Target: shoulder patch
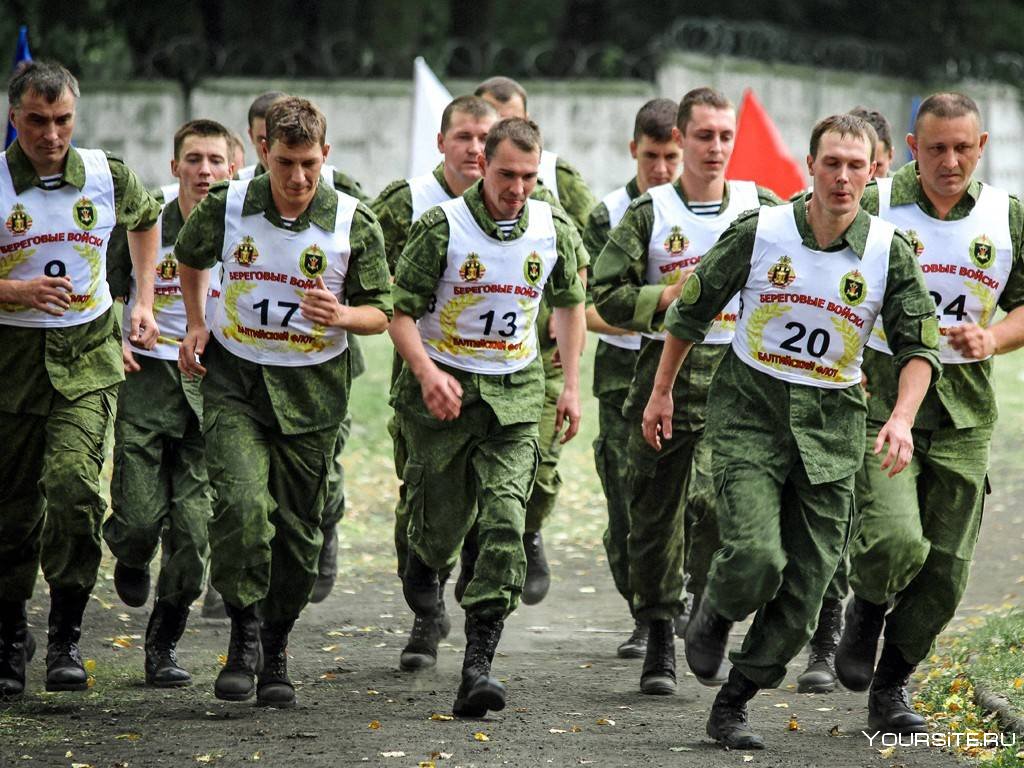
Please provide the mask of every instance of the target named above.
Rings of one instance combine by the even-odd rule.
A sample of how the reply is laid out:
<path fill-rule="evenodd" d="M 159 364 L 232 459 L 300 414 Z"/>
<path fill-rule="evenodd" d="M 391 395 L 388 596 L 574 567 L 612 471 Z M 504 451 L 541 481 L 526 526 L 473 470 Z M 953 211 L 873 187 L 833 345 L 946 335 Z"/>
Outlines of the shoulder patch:
<path fill-rule="evenodd" d="M 759 209 L 755 208 L 740 213 L 733 221 L 731 225 L 733 227 L 741 223 L 748 222 L 752 220 L 756 220 L 759 215 Z"/>
<path fill-rule="evenodd" d="M 894 236 L 894 240 L 900 241 L 909 251 L 912 255 L 914 252 L 914 245 L 909 236 L 900 229 L 896 229 Z"/>
<path fill-rule="evenodd" d="M 680 300 L 683 304 L 690 305 L 695 304 L 700 298 L 702 291 L 702 287 L 699 275 L 695 273 L 689 276 L 682 289 L 680 296 Z"/>
<path fill-rule="evenodd" d="M 640 208 L 646 205 L 653 205 L 653 202 L 649 192 L 641 195 L 633 199 L 628 206 L 628 210 L 632 210 Z"/>
<path fill-rule="evenodd" d="M 589 223 L 597 225 L 605 225 L 610 223 L 610 218 L 607 206 L 604 203 L 600 202 L 590 211 L 588 224 Z"/>
<path fill-rule="evenodd" d="M 446 222 L 446 217 L 440 206 L 433 206 L 421 215 L 417 223 L 421 223 L 426 228 L 430 228 L 435 226 L 442 222 Z"/>
<path fill-rule="evenodd" d="M 757 192 L 759 200 L 762 204 L 777 205 L 784 202 L 773 190 L 759 185 L 756 185 Z M 802 190 L 799 194 L 803 194 Z"/>

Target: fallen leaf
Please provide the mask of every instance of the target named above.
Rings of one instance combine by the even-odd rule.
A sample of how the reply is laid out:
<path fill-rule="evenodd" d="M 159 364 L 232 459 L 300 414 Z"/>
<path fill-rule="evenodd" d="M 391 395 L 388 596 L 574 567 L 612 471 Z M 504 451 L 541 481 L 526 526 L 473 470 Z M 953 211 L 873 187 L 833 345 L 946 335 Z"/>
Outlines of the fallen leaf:
<path fill-rule="evenodd" d="M 568 730 L 572 733 L 578 733 L 582 731 L 581 727 L 577 725 L 574 725 Z"/>
<path fill-rule="evenodd" d="M 692 748 L 683 746 L 678 746 L 674 747 L 670 747 L 669 750 L 671 752 L 689 752 L 693 751 Z"/>
<path fill-rule="evenodd" d="M 426 761 L 420 761 L 418 764 L 418 768 L 436 768 L 435 762 L 431 760 Z"/>
<path fill-rule="evenodd" d="M 815 711 L 824 712 L 833 711 L 834 707 L 820 707 L 815 709 L 817 710 Z"/>
<path fill-rule="evenodd" d="M 554 728 L 550 728 L 548 733 L 557 734 L 562 734 L 567 733 L 567 730 L 563 729 Z"/>
<path fill-rule="evenodd" d="M 366 693 L 371 696 L 380 695 L 379 691 L 372 689 L 367 689 Z"/>
<path fill-rule="evenodd" d="M 473 734 L 473 738 L 477 741 L 482 742 L 486 742 L 490 740 L 488 735 L 482 732 L 477 732 Z"/>
<path fill-rule="evenodd" d="M 881 756 L 885 758 L 892 758 L 895 753 L 896 749 L 895 747 L 888 747 L 883 749 L 879 749 L 878 751 Z"/>
<path fill-rule="evenodd" d="M 451 721 L 454 719 L 452 715 L 448 715 L 439 713 L 432 713 L 429 720 L 436 721 Z"/>
<path fill-rule="evenodd" d="M 800 730 L 800 726 L 796 717 L 797 716 L 791 716 L 789 720 L 788 727 L 789 731 L 796 731 Z"/>
<path fill-rule="evenodd" d="M 1024 686 L 1024 677 L 1016 677 L 1013 682 L 1013 687 L 1018 690 L 1022 689 Z"/>
<path fill-rule="evenodd" d="M 126 649 L 134 647 L 131 638 L 126 635 L 120 635 L 109 639 L 109 641 L 114 648 L 119 648 Z"/>
<path fill-rule="evenodd" d="M 753 756 L 749 755 L 744 755 L 743 760 L 743 762 L 753 762 L 754 758 Z"/>
<path fill-rule="evenodd" d="M 65 758 L 69 758 L 73 757 L 73 752 L 70 750 L 68 750 L 65 755 Z"/>
<path fill-rule="evenodd" d="M 93 768 L 92 764 L 84 763 L 72 763 L 70 768 Z"/>
<path fill-rule="evenodd" d="M 226 665 L 227 658 L 227 654 L 219 654 L 217 658 L 220 665 L 222 666 Z"/>
<path fill-rule="evenodd" d="M 95 677 L 91 675 L 87 677 L 87 689 L 88 687 L 90 689 L 94 687 L 95 683 Z"/>
<path fill-rule="evenodd" d="M 332 672 L 328 672 L 321 675 L 319 679 L 326 680 L 335 680 L 337 677 L 336 673 Z"/>
<path fill-rule="evenodd" d="M 580 670 L 581 669 L 587 669 L 592 668 L 592 664 L 588 663 L 579 665 Z"/>
<path fill-rule="evenodd" d="M 616 721 L 606 718 L 599 718 L 596 720 L 596 724 L 604 726 L 614 726 Z"/>
<path fill-rule="evenodd" d="M 776 708 L 789 708 L 789 704 L 787 703 L 781 702 L 773 705 Z"/>
<path fill-rule="evenodd" d="M 836 737 L 840 735 L 840 728 L 838 724 L 831 726 L 829 732 L 829 736 Z"/>
<path fill-rule="evenodd" d="M 394 757 L 405 757 L 406 753 L 403 751 L 386 751 L 380 753 L 380 755 L 387 758 Z"/>
<path fill-rule="evenodd" d="M 216 760 L 218 757 L 208 753 L 207 754 L 196 756 L 195 757 L 196 762 L 203 763 L 210 763 Z"/>
<path fill-rule="evenodd" d="M 84 669 L 90 674 L 94 672 L 96 668 L 96 661 L 93 659 L 86 659 L 83 664 Z"/>
<path fill-rule="evenodd" d="M 381 728 L 381 724 L 379 720 L 374 720 L 369 723 L 368 727 L 373 730 L 377 730 Z"/>
<path fill-rule="evenodd" d="M 579 592 L 585 594 L 592 594 L 596 593 L 596 588 L 591 586 L 585 586 L 578 589 Z"/>
<path fill-rule="evenodd" d="M 115 738 L 119 740 L 135 741 L 141 738 L 141 734 L 135 733 L 130 732 L 117 735 Z"/>
<path fill-rule="evenodd" d="M 338 644 L 333 644 L 321 647 L 321 651 L 326 652 L 332 653 L 336 651 L 341 646 Z"/>
<path fill-rule="evenodd" d="M 261 758 L 261 753 L 262 752 L 258 751 L 251 756 L 251 760 L 254 761 L 259 761 Z"/>

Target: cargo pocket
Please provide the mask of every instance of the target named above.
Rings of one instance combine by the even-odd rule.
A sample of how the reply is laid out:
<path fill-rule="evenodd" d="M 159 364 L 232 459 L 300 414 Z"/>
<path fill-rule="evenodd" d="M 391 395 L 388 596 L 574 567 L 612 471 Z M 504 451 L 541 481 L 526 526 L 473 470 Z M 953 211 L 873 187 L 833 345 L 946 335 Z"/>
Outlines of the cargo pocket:
<path fill-rule="evenodd" d="M 412 461 L 408 461 L 405 466 L 403 476 L 406 492 L 406 505 L 408 512 L 408 532 L 410 544 L 422 540 L 426 529 L 425 512 L 424 468 L 422 463 Z"/>

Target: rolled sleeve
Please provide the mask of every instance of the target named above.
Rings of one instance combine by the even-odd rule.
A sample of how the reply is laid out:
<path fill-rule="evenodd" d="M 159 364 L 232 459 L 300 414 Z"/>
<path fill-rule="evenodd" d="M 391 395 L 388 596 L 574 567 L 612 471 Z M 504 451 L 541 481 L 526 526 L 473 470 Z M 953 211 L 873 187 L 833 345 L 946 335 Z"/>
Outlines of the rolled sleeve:
<path fill-rule="evenodd" d="M 435 207 L 429 210 L 412 225 L 406 245 L 396 263 L 394 284 L 392 288 L 392 297 L 395 308 L 417 319 L 424 314 L 447 264 L 447 252 L 450 229 L 446 217 L 440 208 Z"/>
<path fill-rule="evenodd" d="M 580 269 L 586 267 L 586 262 L 579 264 L 579 251 L 583 249 L 581 238 L 568 218 L 556 218 L 555 222 L 557 259 L 544 289 L 545 297 L 551 307 L 571 307 L 585 302 L 586 295 L 584 285 L 578 273 Z"/>
<path fill-rule="evenodd" d="M 620 224 L 610 231 L 606 245 L 596 257 L 593 266 L 593 294 L 595 306 L 603 319 L 611 325 L 628 330 L 643 332 L 655 332 L 663 319 L 657 311 L 657 305 L 664 286 L 646 286 L 647 255 L 654 217 L 651 199 L 646 194 L 632 203 Z"/>

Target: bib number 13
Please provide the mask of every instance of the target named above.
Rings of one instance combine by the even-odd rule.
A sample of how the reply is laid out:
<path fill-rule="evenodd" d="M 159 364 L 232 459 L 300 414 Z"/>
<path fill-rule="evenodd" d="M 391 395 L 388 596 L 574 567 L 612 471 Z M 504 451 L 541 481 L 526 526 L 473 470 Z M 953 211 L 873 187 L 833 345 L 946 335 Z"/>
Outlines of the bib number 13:
<path fill-rule="evenodd" d="M 497 335 L 507 338 L 513 337 L 517 330 L 517 313 L 513 312 L 507 312 L 499 318 L 506 323 L 506 328 L 497 330 Z M 491 335 L 493 325 L 495 318 L 495 312 L 491 310 L 479 316 L 479 319 L 484 321 L 484 327 L 483 334 L 487 336 Z"/>

